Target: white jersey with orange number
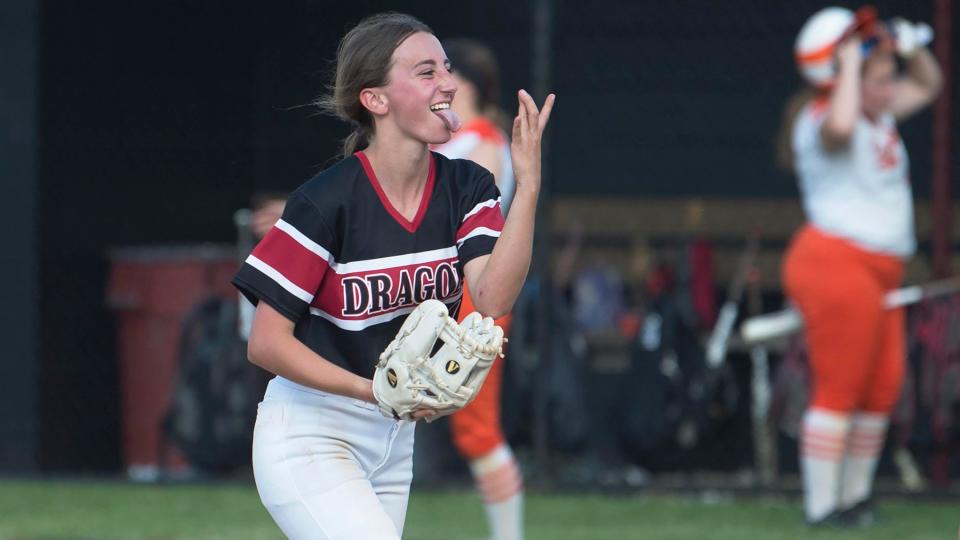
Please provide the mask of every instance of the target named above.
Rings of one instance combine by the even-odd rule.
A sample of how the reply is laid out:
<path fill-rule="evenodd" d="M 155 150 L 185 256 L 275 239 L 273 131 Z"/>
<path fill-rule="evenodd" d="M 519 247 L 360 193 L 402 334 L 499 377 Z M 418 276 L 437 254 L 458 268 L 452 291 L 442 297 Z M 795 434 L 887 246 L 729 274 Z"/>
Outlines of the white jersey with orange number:
<path fill-rule="evenodd" d="M 800 113 L 793 127 L 792 146 L 795 158 L 794 165 L 798 178 L 804 208 L 808 221 L 823 232 L 846 239 L 867 250 L 903 257 L 911 256 L 915 249 L 915 241 L 912 193 L 908 175 L 909 165 L 905 147 L 898 133 L 893 115 L 885 114 L 872 121 L 864 116 L 859 117 L 848 148 L 828 153 L 822 145 L 820 131 L 827 114 L 828 103 L 824 98 L 807 105 Z"/>
<path fill-rule="evenodd" d="M 488 119 L 483 117 L 479 117 L 460 128 L 447 143 L 434 147 L 434 151 L 442 154 L 450 159 L 469 159 L 469 155 L 483 142 L 490 142 L 498 146 L 500 153 L 501 165 L 499 171 L 489 171 L 494 175 L 496 184 L 501 193 L 501 208 L 505 216 L 507 212 L 515 190 L 515 183 L 513 175 L 509 141 L 504 132 Z"/>

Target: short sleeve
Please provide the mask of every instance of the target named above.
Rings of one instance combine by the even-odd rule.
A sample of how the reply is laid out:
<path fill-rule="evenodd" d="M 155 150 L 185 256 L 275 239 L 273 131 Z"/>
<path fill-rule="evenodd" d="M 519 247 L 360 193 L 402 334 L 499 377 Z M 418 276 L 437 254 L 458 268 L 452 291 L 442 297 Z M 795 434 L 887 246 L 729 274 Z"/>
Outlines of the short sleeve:
<path fill-rule="evenodd" d="M 331 251 L 335 245 L 335 240 L 319 209 L 301 193 L 297 192 L 288 200 L 281 218 L 249 255 L 232 281 L 242 294 L 255 305 L 262 300 L 295 323 L 307 313 L 316 293 L 334 261 Z"/>
<path fill-rule="evenodd" d="M 467 198 L 460 224 L 456 234 L 456 239 L 460 263 L 464 264 L 477 257 L 491 253 L 504 225 L 504 219 L 501 209 L 501 198 L 493 177 L 489 172 L 481 169 L 483 173 L 478 175 Z"/>

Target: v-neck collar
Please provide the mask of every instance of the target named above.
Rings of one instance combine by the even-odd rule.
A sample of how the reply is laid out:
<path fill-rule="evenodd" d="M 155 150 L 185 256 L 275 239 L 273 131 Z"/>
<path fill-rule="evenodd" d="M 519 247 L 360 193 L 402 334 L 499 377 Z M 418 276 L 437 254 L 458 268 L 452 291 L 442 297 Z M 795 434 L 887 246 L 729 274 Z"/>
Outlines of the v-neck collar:
<path fill-rule="evenodd" d="M 410 233 L 416 232 L 426 213 L 432 195 L 435 182 L 435 159 L 431 151 L 429 161 L 427 181 L 422 195 L 419 208 L 413 220 L 408 220 L 395 208 L 386 195 L 366 155 L 361 151 L 357 151 L 354 155 L 358 157 L 369 180 L 384 207 L 394 220 Z"/>

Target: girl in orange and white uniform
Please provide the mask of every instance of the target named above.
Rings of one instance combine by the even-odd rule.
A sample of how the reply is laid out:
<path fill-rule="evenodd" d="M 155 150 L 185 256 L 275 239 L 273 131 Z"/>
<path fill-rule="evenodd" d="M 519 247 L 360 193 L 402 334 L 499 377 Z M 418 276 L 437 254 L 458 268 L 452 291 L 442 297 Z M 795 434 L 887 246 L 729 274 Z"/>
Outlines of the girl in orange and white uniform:
<path fill-rule="evenodd" d="M 904 370 L 904 310 L 884 310 L 883 295 L 901 284 L 905 261 L 915 250 L 912 199 L 906 151 L 896 124 L 931 103 L 941 88 L 941 73 L 934 58 L 923 46 L 930 40 L 929 27 L 897 20 L 888 25 L 879 22 L 870 7 L 854 13 L 842 8 L 825 8 L 809 19 L 802 29 L 795 45 L 800 71 L 815 90 L 790 123 L 790 146 L 807 222 L 794 236 L 784 260 L 783 279 L 786 292 L 805 318 L 813 388 L 800 439 L 806 519 L 813 525 L 862 526 L 872 523 L 871 486 L 876 464 L 883 446 L 890 412 L 899 398 Z M 906 60 L 906 77 L 897 77 L 894 50 Z"/>
<path fill-rule="evenodd" d="M 518 540 L 523 538 L 523 482 L 521 472 L 502 431 L 500 419 L 500 394 L 503 370 L 501 360 L 493 364 L 477 397 L 466 407 L 450 417 L 452 437 L 457 450 L 466 460 L 483 499 L 493 540 Z M 466 39 L 444 40 L 443 46 L 452 65 L 452 74 L 460 89 L 451 106 L 463 121 L 463 127 L 446 143 L 433 149 L 451 159 L 469 159 L 490 171 L 501 194 L 500 207 L 505 217 L 515 190 L 510 153 L 510 141 L 498 124 L 505 115 L 498 109 L 499 91 L 498 67 L 493 53 L 481 43 Z M 465 287 L 460 314 L 461 318 L 476 310 L 469 288 Z M 496 320 L 497 325 L 509 332 L 510 314 Z"/>

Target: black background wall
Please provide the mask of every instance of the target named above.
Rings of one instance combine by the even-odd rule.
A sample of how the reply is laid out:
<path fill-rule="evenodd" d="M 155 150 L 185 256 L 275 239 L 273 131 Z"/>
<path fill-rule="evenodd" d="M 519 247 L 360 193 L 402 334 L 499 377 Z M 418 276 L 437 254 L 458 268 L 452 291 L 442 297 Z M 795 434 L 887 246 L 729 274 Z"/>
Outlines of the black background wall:
<path fill-rule="evenodd" d="M 37 348 L 37 297 L 36 230 L 35 210 L 37 186 L 37 110 L 39 22 L 37 6 L 32 2 L 0 3 L 0 133 L 0 226 L 4 239 L 0 255 L 0 357 L 0 469 L 28 469 L 33 466 L 36 421 L 34 409 Z"/>

